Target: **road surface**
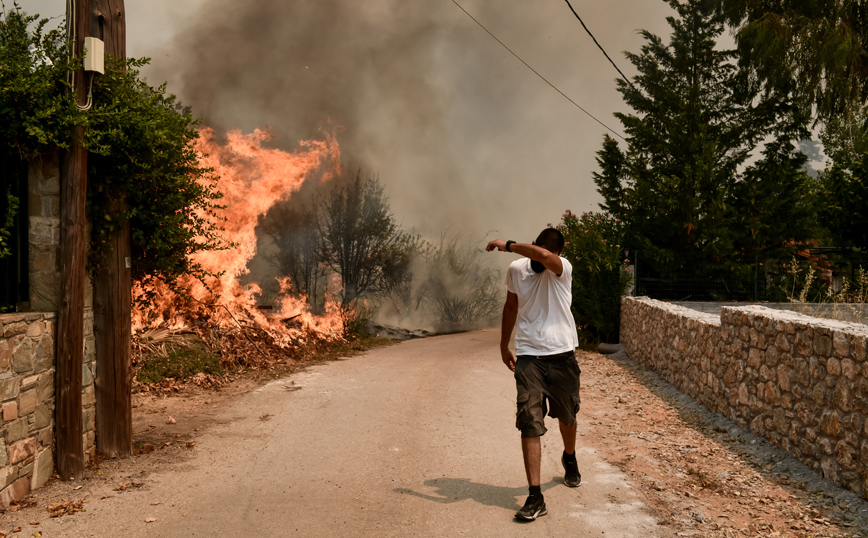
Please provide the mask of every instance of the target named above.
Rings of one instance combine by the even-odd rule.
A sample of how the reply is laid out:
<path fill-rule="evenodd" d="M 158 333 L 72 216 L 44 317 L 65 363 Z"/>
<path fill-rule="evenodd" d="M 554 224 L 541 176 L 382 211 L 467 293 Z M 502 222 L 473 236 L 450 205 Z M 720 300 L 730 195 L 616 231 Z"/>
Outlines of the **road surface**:
<path fill-rule="evenodd" d="M 44 537 L 260 537 L 283 536 L 351 537 L 461 536 L 506 538 L 514 536 L 627 537 L 669 537 L 673 530 L 659 524 L 622 472 L 610 465 L 591 447 L 580 446 L 577 453 L 584 483 L 574 490 L 563 485 L 560 457 L 562 447 L 555 422 L 549 418 L 549 434 L 543 438 L 542 477 L 548 515 L 528 524 L 512 519 L 527 495 L 518 431 L 514 429 L 515 391 L 512 375 L 501 362 L 497 348 L 499 330 L 413 340 L 343 360 L 320 364 L 246 394 L 221 411 L 224 421 L 199 436 L 189 458 L 153 472 L 136 492 L 112 495 L 114 483 L 105 485 L 107 498 L 92 494 L 83 513 L 42 521 L 38 528 Z M 579 415 L 579 432 L 589 427 Z M 29 536 L 38 529 L 33 526 L 19 535 Z"/>

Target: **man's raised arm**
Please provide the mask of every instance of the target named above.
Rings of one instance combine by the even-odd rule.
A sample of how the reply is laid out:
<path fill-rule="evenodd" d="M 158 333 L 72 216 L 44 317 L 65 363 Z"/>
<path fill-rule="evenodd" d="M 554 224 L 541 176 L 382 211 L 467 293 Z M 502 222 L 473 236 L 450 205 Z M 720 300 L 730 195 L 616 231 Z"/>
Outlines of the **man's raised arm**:
<path fill-rule="evenodd" d="M 531 259 L 542 263 L 545 268 L 553 272 L 559 277 L 563 271 L 563 265 L 560 256 L 542 247 L 532 244 L 522 244 L 509 241 L 509 249 L 507 249 L 507 242 L 503 240 L 497 239 L 488 243 L 486 250 L 491 251 L 496 250 L 504 252 L 511 252 Z"/>

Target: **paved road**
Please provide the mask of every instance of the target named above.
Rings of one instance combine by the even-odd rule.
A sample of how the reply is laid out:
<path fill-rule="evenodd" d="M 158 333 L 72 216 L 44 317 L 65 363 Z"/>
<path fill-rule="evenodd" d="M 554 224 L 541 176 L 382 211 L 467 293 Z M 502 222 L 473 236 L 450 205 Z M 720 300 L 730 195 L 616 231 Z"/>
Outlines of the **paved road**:
<path fill-rule="evenodd" d="M 92 498 L 85 513 L 44 522 L 39 528 L 44 537 L 152 537 L 156 536 L 239 537 L 303 536 L 344 537 L 369 536 L 462 536 L 507 538 L 512 536 L 631 537 L 671 536 L 671 530 L 658 524 L 621 472 L 604 462 L 591 446 L 579 447 L 579 460 L 584 482 L 578 489 L 564 487 L 559 459 L 562 446 L 553 420 L 543 446 L 543 485 L 549 514 L 531 523 L 519 523 L 511 517 L 527 496 L 519 439 L 514 422 L 514 381 L 497 354 L 498 331 L 487 331 L 410 341 L 345 360 L 318 365 L 294 376 L 271 383 L 237 400 L 225 410 L 226 422 L 198 438 L 193 458 L 150 475 L 143 490 L 103 499 Z M 580 415 L 579 431 L 589 429 Z"/>

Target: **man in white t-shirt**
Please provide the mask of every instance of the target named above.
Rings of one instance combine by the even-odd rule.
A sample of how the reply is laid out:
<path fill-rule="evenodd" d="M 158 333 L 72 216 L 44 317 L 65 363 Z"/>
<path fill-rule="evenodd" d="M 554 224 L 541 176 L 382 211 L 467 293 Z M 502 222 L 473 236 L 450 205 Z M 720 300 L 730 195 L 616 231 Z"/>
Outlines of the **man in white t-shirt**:
<path fill-rule="evenodd" d="M 565 243 L 561 232 L 553 228 L 544 229 L 532 244 L 520 244 L 513 241 L 493 240 L 487 246 L 488 251 L 496 250 L 518 254 L 523 257 L 511 263 L 506 275 L 507 297 L 503 312 L 500 349 L 503 362 L 515 375 L 517 390 L 516 426 L 521 432 L 523 457 L 529 488 L 529 495 L 523 508 L 516 513 L 517 519 L 532 520 L 547 513 L 540 485 L 541 436 L 547 431 L 544 422 L 546 412 L 558 420 L 564 446 L 562 460 L 565 470 L 564 483 L 571 488 L 582 483 L 575 454 L 576 416 L 580 406 L 580 370 L 574 354 L 579 341 L 570 308 L 572 300 L 572 265 L 560 255 Z M 515 358 L 508 346 L 515 328 Z"/>

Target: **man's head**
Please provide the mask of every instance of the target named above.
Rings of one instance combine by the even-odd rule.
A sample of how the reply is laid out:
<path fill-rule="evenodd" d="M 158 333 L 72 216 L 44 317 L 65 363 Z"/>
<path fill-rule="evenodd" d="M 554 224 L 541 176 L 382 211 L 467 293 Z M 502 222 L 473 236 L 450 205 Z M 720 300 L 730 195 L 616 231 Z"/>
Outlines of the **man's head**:
<path fill-rule="evenodd" d="M 559 230 L 552 228 L 545 228 L 539 235 L 535 241 L 534 244 L 556 254 L 560 254 L 564 248 L 565 242 L 563 234 Z"/>

